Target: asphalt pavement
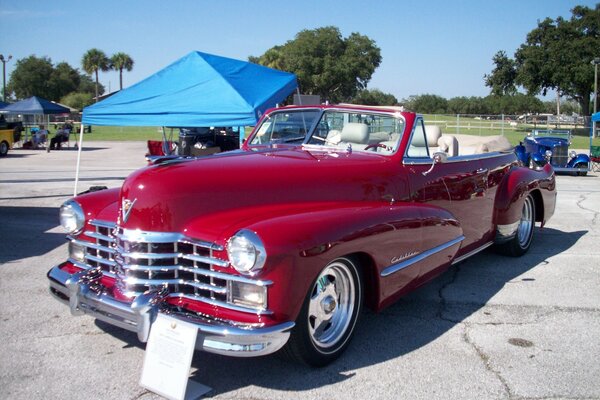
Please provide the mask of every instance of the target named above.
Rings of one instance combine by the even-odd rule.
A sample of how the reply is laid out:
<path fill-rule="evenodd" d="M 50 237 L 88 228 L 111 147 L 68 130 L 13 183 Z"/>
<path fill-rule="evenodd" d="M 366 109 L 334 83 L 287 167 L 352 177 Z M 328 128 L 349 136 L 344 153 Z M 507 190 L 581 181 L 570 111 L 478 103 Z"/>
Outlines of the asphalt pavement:
<path fill-rule="evenodd" d="M 245 359 L 231 358 L 196 352 L 192 364 L 191 378 L 214 389 L 206 397 L 220 399 L 335 399 L 340 398 L 385 399 L 600 399 L 600 173 L 590 173 L 587 177 L 559 176 L 557 212 L 544 229 L 536 228 L 531 250 L 521 258 L 500 257 L 490 249 L 452 268 L 437 279 L 378 314 L 367 311 L 361 316 L 355 338 L 344 355 L 329 367 L 313 369 L 284 361 L 274 356 Z M 67 307 L 52 298 L 48 292 L 46 271 L 66 258 L 67 248 L 64 234 L 58 224 L 58 206 L 73 194 L 77 152 L 72 149 L 51 152 L 15 149 L 0 161 L 0 399 L 152 399 L 160 397 L 138 386 L 145 349 L 133 334 L 87 317 L 72 317 Z M 98 184 L 116 188 L 131 171 L 144 166 L 145 143 L 131 142 L 86 142 L 82 154 L 79 192 Z"/>

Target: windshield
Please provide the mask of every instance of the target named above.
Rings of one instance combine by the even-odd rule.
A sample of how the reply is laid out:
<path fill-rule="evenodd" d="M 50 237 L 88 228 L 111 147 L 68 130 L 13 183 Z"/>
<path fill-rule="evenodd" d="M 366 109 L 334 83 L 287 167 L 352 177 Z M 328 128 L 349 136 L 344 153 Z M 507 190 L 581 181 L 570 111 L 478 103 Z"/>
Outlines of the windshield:
<path fill-rule="evenodd" d="M 319 114 L 320 110 L 295 110 L 297 111 L 274 112 L 265 118 L 250 143 L 252 145 L 287 143 L 303 143 L 309 131 Z"/>
<path fill-rule="evenodd" d="M 398 116 L 386 114 L 331 110 L 324 112 L 307 144 L 311 145 L 332 146 L 345 149 L 350 148 L 354 151 L 375 151 L 386 154 L 391 154 L 396 151 L 404 128 L 404 120 Z"/>
<path fill-rule="evenodd" d="M 570 137 L 570 131 L 568 130 L 533 130 L 532 135 L 535 137 L 549 137 L 564 138 L 566 139 Z"/>
<path fill-rule="evenodd" d="M 321 110 L 297 110 L 293 111 L 280 111 L 270 114 L 257 129 L 255 134 L 250 143 L 252 145 L 277 144 L 282 143 L 295 144 L 304 144 L 309 146 L 333 147 L 345 150 L 352 149 L 352 151 L 372 151 L 385 154 L 392 154 L 397 150 L 404 127 L 404 121 L 401 116 L 374 112 L 373 113 L 365 112 L 334 110 L 326 110 L 316 122 Z"/>

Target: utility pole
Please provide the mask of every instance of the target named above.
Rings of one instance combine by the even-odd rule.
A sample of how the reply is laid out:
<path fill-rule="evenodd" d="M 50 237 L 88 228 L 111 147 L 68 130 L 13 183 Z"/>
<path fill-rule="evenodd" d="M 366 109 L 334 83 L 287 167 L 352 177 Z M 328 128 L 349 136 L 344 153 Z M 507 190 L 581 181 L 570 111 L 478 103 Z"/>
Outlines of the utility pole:
<path fill-rule="evenodd" d="M 595 57 L 591 62 L 592 65 L 594 65 L 594 108 L 593 113 L 597 113 L 598 93 L 598 66 L 600 63 L 600 57 Z M 592 122 L 594 129 L 596 125 Z M 596 135 L 596 132 L 594 132 L 594 135 Z"/>
<path fill-rule="evenodd" d="M 5 68 L 6 62 L 10 61 L 12 59 L 12 55 L 8 55 L 8 56 L 6 59 L 3 54 L 0 54 L 0 61 L 2 62 L 3 66 L 3 101 L 6 102 L 6 72 Z"/>

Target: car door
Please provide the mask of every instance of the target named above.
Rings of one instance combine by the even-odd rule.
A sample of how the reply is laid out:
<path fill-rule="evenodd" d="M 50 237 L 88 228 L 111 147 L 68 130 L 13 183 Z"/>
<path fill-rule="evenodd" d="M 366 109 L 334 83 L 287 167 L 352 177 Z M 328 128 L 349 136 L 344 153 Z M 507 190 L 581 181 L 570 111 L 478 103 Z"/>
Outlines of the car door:
<path fill-rule="evenodd" d="M 428 144 L 422 119 L 418 119 L 403 162 L 408 172 L 411 201 L 432 205 L 448 211 L 460 222 L 464 237 L 459 253 L 463 254 L 471 249 L 476 248 L 489 230 L 489 222 L 493 216 L 486 199 L 487 193 L 488 169 L 483 168 L 481 161 L 476 157 L 469 158 L 461 157 L 450 157 L 443 162 L 434 164 L 429 149 L 425 151 L 421 148 L 423 143 Z M 424 240 L 429 241 L 428 245 L 432 248 L 452 239 L 438 236 L 435 229 L 426 234 Z M 422 264 L 420 275 L 425 276 L 441 266 L 434 263 Z"/>

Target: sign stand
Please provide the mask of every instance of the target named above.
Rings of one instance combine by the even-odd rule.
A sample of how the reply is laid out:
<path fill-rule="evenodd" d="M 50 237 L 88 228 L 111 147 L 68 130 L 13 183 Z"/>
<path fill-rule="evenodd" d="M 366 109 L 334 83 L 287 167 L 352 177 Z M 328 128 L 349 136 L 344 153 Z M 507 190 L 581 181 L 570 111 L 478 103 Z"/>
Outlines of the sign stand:
<path fill-rule="evenodd" d="M 194 325 L 184 322 L 163 314 L 158 314 L 156 320 L 152 325 L 146 349 L 140 385 L 149 390 L 171 400 L 187 400 L 198 399 L 213 389 L 189 379 L 189 373 L 194 352 L 197 333 L 197 329 Z"/>

